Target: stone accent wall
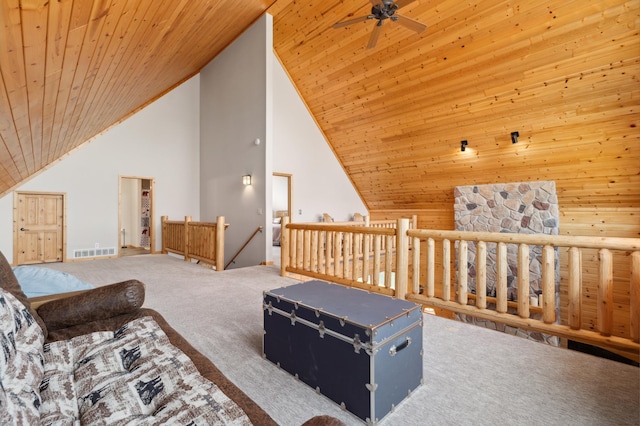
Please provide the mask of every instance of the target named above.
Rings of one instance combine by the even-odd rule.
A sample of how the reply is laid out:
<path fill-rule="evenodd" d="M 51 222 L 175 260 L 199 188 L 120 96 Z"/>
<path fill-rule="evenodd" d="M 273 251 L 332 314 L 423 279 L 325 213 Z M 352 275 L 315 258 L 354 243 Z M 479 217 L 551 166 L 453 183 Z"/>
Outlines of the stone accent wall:
<path fill-rule="evenodd" d="M 456 187 L 454 194 L 455 202 L 454 206 L 456 230 L 479 232 L 496 232 L 558 235 L 559 231 L 559 209 L 554 181 L 537 181 L 535 182 L 480 185 Z M 529 266 L 530 286 L 530 301 L 533 306 L 540 304 L 542 275 L 542 246 L 530 246 L 530 262 Z M 517 259 L 518 246 L 514 244 L 507 244 L 508 267 L 507 272 L 508 300 L 517 301 L 517 278 L 518 274 Z M 492 322 L 459 316 L 463 320 L 524 336 L 536 340 L 543 340 L 556 345 L 558 340 L 551 337 L 499 325 Z M 487 243 L 487 296 L 495 297 L 496 267 L 496 244 Z M 476 288 L 476 245 L 470 242 L 468 257 L 468 291 L 475 294 Z M 556 301 L 558 302 L 560 276 L 558 255 L 556 249 Z"/>

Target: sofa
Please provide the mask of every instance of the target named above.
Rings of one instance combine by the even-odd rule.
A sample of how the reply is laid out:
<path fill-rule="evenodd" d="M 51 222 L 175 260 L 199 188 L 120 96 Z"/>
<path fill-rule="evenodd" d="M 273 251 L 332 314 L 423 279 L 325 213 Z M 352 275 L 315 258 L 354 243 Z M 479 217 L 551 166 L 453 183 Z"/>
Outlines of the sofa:
<path fill-rule="evenodd" d="M 112 284 L 60 298 L 27 299 L 4 256 L 0 253 L 0 402 L 0 424 L 34 425 L 39 424 L 191 424 L 276 425 L 275 421 L 252 400 L 232 383 L 205 357 L 194 348 L 154 310 L 142 308 L 145 290 L 143 283 L 133 280 Z"/>

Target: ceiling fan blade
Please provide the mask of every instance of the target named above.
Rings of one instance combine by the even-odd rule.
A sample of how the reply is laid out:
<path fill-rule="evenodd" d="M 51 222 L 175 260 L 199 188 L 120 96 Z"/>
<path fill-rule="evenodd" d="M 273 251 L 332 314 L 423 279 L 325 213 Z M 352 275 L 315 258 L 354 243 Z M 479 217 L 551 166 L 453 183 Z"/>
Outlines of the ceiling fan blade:
<path fill-rule="evenodd" d="M 419 33 L 425 30 L 427 27 L 426 25 L 420 22 L 404 16 L 399 15 L 395 15 L 396 19 L 395 20 L 402 25 L 414 31 Z"/>
<path fill-rule="evenodd" d="M 370 37 L 367 47 L 367 49 L 371 49 L 375 47 L 376 45 L 382 29 L 382 22 L 384 21 L 380 21 L 375 25 Z"/>
<path fill-rule="evenodd" d="M 335 29 L 340 28 L 356 23 L 362 22 L 373 18 L 375 16 L 371 15 L 366 15 L 368 16 L 364 16 L 357 18 L 345 21 L 339 22 L 333 25 L 334 30 Z"/>
<path fill-rule="evenodd" d="M 415 1 L 416 0 L 396 0 L 395 3 L 398 9 L 411 3 Z"/>

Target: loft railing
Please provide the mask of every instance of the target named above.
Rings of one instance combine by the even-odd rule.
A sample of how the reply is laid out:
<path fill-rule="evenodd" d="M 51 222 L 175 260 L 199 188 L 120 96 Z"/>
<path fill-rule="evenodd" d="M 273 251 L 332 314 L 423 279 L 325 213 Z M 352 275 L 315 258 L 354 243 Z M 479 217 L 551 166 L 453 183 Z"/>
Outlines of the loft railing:
<path fill-rule="evenodd" d="M 360 223 L 356 225 L 351 224 L 325 223 L 289 224 L 286 216 L 282 222 L 281 257 L 281 270 L 283 275 L 289 273 L 309 276 L 387 294 L 393 294 L 392 285 L 392 277 L 395 270 L 395 256 L 396 228 L 365 227 Z"/>
<path fill-rule="evenodd" d="M 640 350 L 640 238 L 609 238 L 445 231 L 411 229 L 409 219 L 400 219 L 393 228 L 374 228 L 357 225 L 315 223 L 311 224 L 289 224 L 287 218 L 283 218 L 281 273 L 303 275 L 383 293 L 414 301 L 426 307 L 437 308 L 616 350 L 635 358 Z M 531 246 L 540 246 L 542 255 L 541 304 L 532 303 L 528 271 Z M 517 245 L 517 296 L 509 301 L 507 287 L 507 245 Z M 486 244 L 496 244 L 496 260 L 495 297 L 486 297 L 487 273 Z M 476 289 L 474 294 L 467 290 L 469 242 L 475 244 L 477 249 L 474 262 Z M 556 264 L 559 268 L 561 279 L 560 306 L 556 305 Z M 614 287 L 626 297 L 614 303 Z M 585 282 L 597 288 L 596 294 L 587 294 Z M 559 307 L 567 310 L 564 318 L 558 317 Z M 583 265 L 583 257 L 589 256 L 589 269 Z M 596 299 L 595 308 L 582 301 Z M 380 249 L 384 240 L 386 249 Z M 556 250 L 560 260 L 556 263 Z"/>
<path fill-rule="evenodd" d="M 225 219 L 224 216 L 218 216 L 216 222 L 195 222 L 191 220 L 191 216 L 185 216 L 184 221 L 172 221 L 168 220 L 168 216 L 162 216 L 162 253 L 174 253 L 183 256 L 185 261 L 189 261 L 195 259 L 210 264 L 220 271 L 224 269 L 224 236 L 225 230 L 229 225 L 224 223 Z"/>
<path fill-rule="evenodd" d="M 638 354 L 640 333 L 640 239 L 568 236 L 421 230 L 408 230 L 406 236 L 414 241 L 410 274 L 412 278 L 409 288 L 398 288 L 396 295 L 428 306 L 474 316 L 519 328 L 536 331 L 617 350 Z M 583 253 L 588 250 L 597 250 L 596 296 L 595 321 L 586 321 L 583 302 L 587 296 L 584 291 Z M 531 304 L 529 276 L 529 264 L 530 246 L 540 246 L 542 250 L 542 268 L 541 303 Z M 517 301 L 509 301 L 507 294 L 507 247 L 510 243 L 517 246 Z M 495 298 L 486 297 L 487 274 L 486 261 L 487 243 L 496 243 L 496 263 Z M 629 295 L 628 304 L 614 303 L 614 252 L 617 267 L 631 271 L 625 279 L 616 278 L 618 287 L 624 286 Z M 566 320 L 558 317 L 559 308 L 556 304 L 555 250 L 559 250 L 559 264 L 561 278 L 567 293 L 559 295 L 567 310 Z M 468 245 L 472 241 L 478 246 L 474 266 L 476 270 L 476 294 L 469 294 L 467 289 L 468 265 Z M 625 332 L 614 333 L 614 313 L 625 326 Z M 457 247 L 457 262 L 453 261 L 453 246 Z M 532 313 L 540 313 L 541 319 L 532 318 Z M 421 247 L 425 248 L 426 254 L 421 256 Z M 435 286 L 438 273 L 440 286 Z M 437 254 L 441 261 L 436 265 Z"/>

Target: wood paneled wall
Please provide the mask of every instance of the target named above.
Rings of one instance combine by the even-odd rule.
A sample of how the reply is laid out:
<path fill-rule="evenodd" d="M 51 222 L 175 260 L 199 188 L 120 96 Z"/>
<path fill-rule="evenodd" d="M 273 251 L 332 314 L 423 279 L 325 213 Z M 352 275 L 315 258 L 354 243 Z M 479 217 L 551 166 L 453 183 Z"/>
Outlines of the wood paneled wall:
<path fill-rule="evenodd" d="M 336 30 L 330 28 L 333 23 L 368 13 L 366 1 L 327 2 L 310 0 L 303 5 L 291 4 L 275 16 L 275 49 L 375 220 L 417 214 L 420 228 L 453 229 L 454 187 L 460 185 L 555 180 L 561 213 L 560 234 L 632 237 L 640 236 L 640 35 L 640 1 L 612 0 L 591 1 L 489 0 L 468 2 L 418 0 L 397 12 L 429 25 L 420 35 L 388 22 L 375 50 L 364 48 L 374 23 L 370 21 Z M 617 271 L 615 303 L 628 304 L 628 269 Z M 584 259 L 586 304 L 595 293 L 592 264 L 587 255 Z M 519 131 L 519 143 L 511 144 L 510 132 Z M 618 322 L 618 332 L 624 334 L 628 323 Z M 460 140 L 469 141 L 465 153 L 460 150 Z M 292 22 L 308 22 L 307 26 L 295 26 Z"/>

